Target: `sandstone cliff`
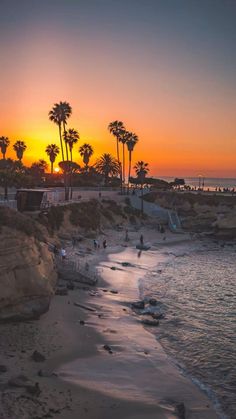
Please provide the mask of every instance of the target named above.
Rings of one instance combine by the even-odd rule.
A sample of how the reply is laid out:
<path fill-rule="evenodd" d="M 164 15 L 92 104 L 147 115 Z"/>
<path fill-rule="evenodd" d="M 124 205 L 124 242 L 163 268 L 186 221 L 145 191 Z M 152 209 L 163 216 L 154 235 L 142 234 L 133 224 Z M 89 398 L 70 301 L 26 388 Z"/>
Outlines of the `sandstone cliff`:
<path fill-rule="evenodd" d="M 0 233 L 0 320 L 17 320 L 34 318 L 47 311 L 56 282 L 57 276 L 54 266 L 53 255 L 48 251 L 47 244 L 39 241 L 38 239 L 14 228 L 14 217 L 12 220 L 12 227 L 2 227 Z"/>
<path fill-rule="evenodd" d="M 168 209 L 176 209 L 181 219 L 183 228 L 188 231 L 196 232 L 200 233 L 204 232 L 208 232 L 220 237 L 227 239 L 236 239 L 236 196 L 212 195 L 198 193 L 169 191 L 167 192 L 153 192 L 144 197 L 148 201 L 157 203 L 161 206 Z"/>

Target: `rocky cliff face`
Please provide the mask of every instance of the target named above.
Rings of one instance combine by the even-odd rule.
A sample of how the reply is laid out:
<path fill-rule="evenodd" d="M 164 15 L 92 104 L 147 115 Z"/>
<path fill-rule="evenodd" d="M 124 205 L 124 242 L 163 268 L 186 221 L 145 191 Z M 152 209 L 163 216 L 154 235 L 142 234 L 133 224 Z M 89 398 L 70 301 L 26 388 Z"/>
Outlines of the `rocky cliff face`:
<path fill-rule="evenodd" d="M 14 221 L 12 228 L 3 227 L 0 233 L 0 320 L 19 320 L 39 317 L 43 313 L 48 310 L 50 301 L 57 279 L 57 275 L 54 266 L 53 255 L 49 252 L 46 244 L 38 241 L 38 240 L 14 229 Z"/>

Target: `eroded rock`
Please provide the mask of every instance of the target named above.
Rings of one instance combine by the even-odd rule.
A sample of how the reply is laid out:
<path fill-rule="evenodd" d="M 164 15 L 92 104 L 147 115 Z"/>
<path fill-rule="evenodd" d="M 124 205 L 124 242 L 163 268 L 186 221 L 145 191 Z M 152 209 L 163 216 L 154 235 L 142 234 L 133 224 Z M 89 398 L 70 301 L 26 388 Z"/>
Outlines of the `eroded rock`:
<path fill-rule="evenodd" d="M 132 308 L 137 309 L 144 309 L 145 307 L 145 302 L 143 301 L 135 301 L 137 302 L 133 302 L 131 305 Z"/>
<path fill-rule="evenodd" d="M 44 355 L 39 352 L 40 351 L 35 350 L 32 355 L 31 358 L 33 360 L 36 362 L 44 362 L 46 359 Z"/>

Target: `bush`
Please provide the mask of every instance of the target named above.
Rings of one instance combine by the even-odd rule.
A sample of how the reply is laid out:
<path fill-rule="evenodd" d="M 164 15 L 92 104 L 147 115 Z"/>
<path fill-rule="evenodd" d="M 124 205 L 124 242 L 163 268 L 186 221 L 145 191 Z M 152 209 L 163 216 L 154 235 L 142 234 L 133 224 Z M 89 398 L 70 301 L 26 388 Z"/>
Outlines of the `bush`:
<path fill-rule="evenodd" d="M 111 212 L 107 209 L 103 207 L 102 209 L 102 213 L 105 218 L 112 222 L 114 222 L 114 218 Z"/>
<path fill-rule="evenodd" d="M 64 220 L 64 214 L 66 207 L 64 206 L 53 206 L 46 212 L 40 213 L 38 220 L 42 224 L 47 228 L 50 233 L 54 232 L 55 230 L 59 230 Z"/>
<path fill-rule="evenodd" d="M 44 236 L 39 226 L 36 221 L 35 221 L 30 217 L 15 211 L 9 208 L 1 207 L 0 208 L 0 227 L 4 227 L 3 226 L 11 228 L 21 232 L 27 235 L 27 236 L 34 237 L 39 240 L 42 241 L 44 240 Z"/>
<path fill-rule="evenodd" d="M 87 229 L 97 230 L 100 226 L 101 215 L 99 209 L 99 204 L 97 200 L 91 200 L 91 201 L 79 203 L 80 204 L 73 204 L 68 206 L 70 211 L 70 220 L 71 224 Z"/>

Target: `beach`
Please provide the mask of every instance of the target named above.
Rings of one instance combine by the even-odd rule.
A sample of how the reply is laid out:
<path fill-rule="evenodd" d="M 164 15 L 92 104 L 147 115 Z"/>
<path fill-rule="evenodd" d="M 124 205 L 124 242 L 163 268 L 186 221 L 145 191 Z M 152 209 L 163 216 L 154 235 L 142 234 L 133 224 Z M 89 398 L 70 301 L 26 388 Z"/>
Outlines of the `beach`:
<path fill-rule="evenodd" d="M 68 295 L 57 295 L 52 299 L 50 310 L 37 321 L 1 325 L 1 363 L 6 366 L 7 372 L 1 374 L 2 399 L 1 418 L 32 418 L 55 417 L 66 419 L 83 418 L 109 418 L 111 414 L 115 418 L 175 418 L 179 417 L 209 419 L 218 417 L 210 400 L 190 379 L 184 376 L 158 342 L 148 326 L 144 326 L 131 308 L 130 303 L 139 299 L 139 281 L 146 265 L 150 268 L 153 259 L 148 252 L 142 252 L 141 257 L 137 258 L 137 251 L 134 246 L 142 232 L 146 241 L 155 245 L 156 249 L 163 247 L 167 249 L 171 242 L 182 242 L 189 239 L 188 235 L 182 237 L 168 233 L 164 245 L 162 235 L 158 238 L 151 228 L 144 228 L 139 231 L 130 232 L 130 241 L 127 245 L 124 241 L 124 232 L 105 232 L 109 248 L 90 252 L 90 257 L 85 253 L 84 257 L 91 267 L 97 266 L 101 277 L 96 288 L 78 284 L 78 288 L 68 291 Z M 40 394 L 36 397 L 28 394 L 20 388 L 6 386 L 6 381 L 22 373 L 34 384 L 39 382 Z M 46 358 L 43 362 L 36 362 L 31 357 L 35 349 Z M 76 250 L 68 242 L 68 253 Z M 160 254 L 160 264 L 165 256 Z M 84 244 L 80 247 L 85 249 L 88 245 Z"/>

